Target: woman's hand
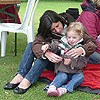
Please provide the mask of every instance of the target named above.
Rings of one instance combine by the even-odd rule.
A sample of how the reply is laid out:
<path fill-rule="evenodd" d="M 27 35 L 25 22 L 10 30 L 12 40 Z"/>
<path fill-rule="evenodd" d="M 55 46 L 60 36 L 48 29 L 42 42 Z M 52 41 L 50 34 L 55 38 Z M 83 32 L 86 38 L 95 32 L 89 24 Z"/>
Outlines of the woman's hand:
<path fill-rule="evenodd" d="M 46 44 L 42 46 L 41 49 L 43 52 L 44 54 L 49 47 L 49 44 Z"/>
<path fill-rule="evenodd" d="M 64 64 L 67 65 L 71 64 L 71 59 L 65 59 L 64 57 Z"/>
<path fill-rule="evenodd" d="M 83 49 L 82 51 L 81 47 L 77 48 L 74 48 L 70 50 L 65 54 L 69 56 L 69 57 L 76 58 L 83 54 Z"/>
<path fill-rule="evenodd" d="M 58 62 L 62 61 L 62 57 L 59 56 L 52 52 L 48 51 L 45 53 L 45 55 L 49 60 L 50 61 L 54 63 L 58 63 Z"/>

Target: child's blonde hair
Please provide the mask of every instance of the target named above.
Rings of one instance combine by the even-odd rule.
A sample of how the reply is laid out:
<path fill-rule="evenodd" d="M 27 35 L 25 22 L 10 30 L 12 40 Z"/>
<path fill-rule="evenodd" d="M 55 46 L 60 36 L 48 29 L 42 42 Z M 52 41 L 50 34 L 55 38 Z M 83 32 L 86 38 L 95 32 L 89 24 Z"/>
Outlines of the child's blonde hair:
<path fill-rule="evenodd" d="M 85 28 L 81 22 L 74 22 L 70 23 L 71 24 L 67 27 L 67 31 L 66 34 L 67 36 L 67 32 L 71 31 L 75 32 L 82 37 L 83 37 L 83 34 L 87 32 L 86 31 Z"/>

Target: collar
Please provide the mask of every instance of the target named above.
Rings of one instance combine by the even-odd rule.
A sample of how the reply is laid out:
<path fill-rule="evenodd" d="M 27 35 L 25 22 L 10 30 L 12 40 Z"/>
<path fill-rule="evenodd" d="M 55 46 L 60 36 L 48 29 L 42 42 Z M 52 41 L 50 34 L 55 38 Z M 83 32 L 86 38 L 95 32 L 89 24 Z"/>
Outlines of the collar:
<path fill-rule="evenodd" d="M 64 45 L 68 45 L 71 49 L 73 46 L 69 44 L 66 38 L 66 36 L 64 36 L 61 38 L 61 42 L 62 41 Z M 83 42 L 83 38 L 81 39 L 79 39 L 81 40 L 77 42 L 74 46 L 78 45 L 79 43 Z"/>

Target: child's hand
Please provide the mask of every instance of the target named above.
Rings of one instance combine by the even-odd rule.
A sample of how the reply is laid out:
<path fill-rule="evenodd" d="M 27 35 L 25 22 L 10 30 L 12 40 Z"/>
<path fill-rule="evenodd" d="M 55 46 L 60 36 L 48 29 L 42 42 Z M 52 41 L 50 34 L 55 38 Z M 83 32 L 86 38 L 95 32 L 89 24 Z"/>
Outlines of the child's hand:
<path fill-rule="evenodd" d="M 46 44 L 42 46 L 41 49 L 43 52 L 44 54 L 49 47 L 49 44 Z"/>
<path fill-rule="evenodd" d="M 65 59 L 64 57 L 64 64 L 67 65 L 71 64 L 71 59 Z"/>
<path fill-rule="evenodd" d="M 65 48 L 64 50 L 64 54 L 66 54 L 68 52 L 68 48 Z"/>

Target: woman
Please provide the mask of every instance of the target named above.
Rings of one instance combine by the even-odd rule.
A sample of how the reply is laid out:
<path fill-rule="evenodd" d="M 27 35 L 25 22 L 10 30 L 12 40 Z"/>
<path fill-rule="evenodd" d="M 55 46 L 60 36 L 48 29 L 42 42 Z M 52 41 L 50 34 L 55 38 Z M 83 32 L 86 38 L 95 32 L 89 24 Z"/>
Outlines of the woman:
<path fill-rule="evenodd" d="M 62 58 L 56 54 L 52 52 L 49 51 L 44 54 L 42 50 L 41 49 L 42 45 L 49 42 L 50 43 L 52 39 L 60 39 L 64 33 L 64 32 L 69 21 L 68 21 L 63 17 L 55 12 L 50 10 L 49 10 L 45 12 L 40 19 L 40 25 L 39 23 L 38 33 L 35 40 L 34 39 L 33 46 L 31 42 L 27 47 L 23 57 L 19 66 L 19 67 L 18 71 L 16 75 L 12 80 L 12 81 L 7 83 L 4 87 L 4 89 L 13 89 L 14 93 L 22 94 L 26 92 L 34 82 L 36 82 L 39 77 L 45 68 L 46 66 L 51 67 L 51 65 L 49 64 L 57 63 L 62 60 Z M 85 43 L 84 47 L 86 55 L 94 52 L 95 48 L 93 50 L 93 46 L 91 43 L 88 47 L 87 45 L 90 41 L 94 42 L 95 45 L 95 41 L 91 38 L 88 38 L 88 40 L 86 40 L 86 45 Z M 72 50 L 68 52 L 70 56 L 76 57 L 82 54 L 84 51 L 83 49 L 78 48 L 73 50 Z M 33 60 L 34 62 L 34 57 L 40 58 L 36 60 L 33 66 L 32 67 Z M 88 48 L 91 48 L 92 50 L 93 51 L 88 51 Z M 86 50 L 85 48 L 86 46 Z M 86 36 L 87 38 L 87 35 Z"/>
<path fill-rule="evenodd" d="M 81 5 L 83 11 L 82 12 L 77 20 L 78 21 L 82 23 L 83 23 L 83 24 L 86 28 L 87 31 L 89 35 L 94 36 L 92 37 L 96 40 L 98 47 L 96 52 L 95 52 L 90 56 L 89 63 L 100 64 L 100 37 L 98 39 L 98 36 L 100 36 L 100 4 L 100 0 L 84 0 L 82 4 Z"/>

